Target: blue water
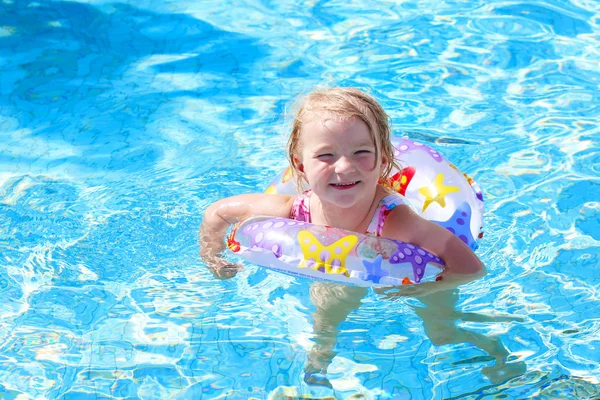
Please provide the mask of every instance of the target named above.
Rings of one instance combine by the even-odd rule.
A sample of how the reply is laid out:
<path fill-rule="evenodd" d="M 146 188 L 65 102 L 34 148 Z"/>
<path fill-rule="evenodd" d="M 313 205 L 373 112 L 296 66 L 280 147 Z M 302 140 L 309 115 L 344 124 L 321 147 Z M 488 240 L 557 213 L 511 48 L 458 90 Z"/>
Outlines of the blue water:
<path fill-rule="evenodd" d="M 61 398 L 223 399 L 320 397 L 384 399 L 401 398 L 591 398 L 600 396 L 600 176 L 599 126 L 600 116 L 600 3 L 594 0 L 512 1 L 384 1 L 369 5 L 361 1 L 218 2 L 214 1 L 80 2 L 3 0 L 0 9 L 0 399 Z M 460 288 L 425 297 L 399 297 L 387 300 L 372 291 L 340 306 L 350 314 L 326 338 L 315 331 L 309 282 L 249 265 L 232 280 L 216 280 L 198 258 L 197 233 L 203 211 L 211 202 L 229 195 L 262 190 L 285 163 L 283 148 L 293 99 L 318 85 L 358 86 L 378 98 L 392 117 L 395 133 L 430 144 L 477 180 L 486 195 L 485 235 L 477 252 L 488 268 L 487 275 Z M 305 384 L 303 378 L 313 344 L 336 337 L 336 346 L 327 376 L 332 388 Z"/>

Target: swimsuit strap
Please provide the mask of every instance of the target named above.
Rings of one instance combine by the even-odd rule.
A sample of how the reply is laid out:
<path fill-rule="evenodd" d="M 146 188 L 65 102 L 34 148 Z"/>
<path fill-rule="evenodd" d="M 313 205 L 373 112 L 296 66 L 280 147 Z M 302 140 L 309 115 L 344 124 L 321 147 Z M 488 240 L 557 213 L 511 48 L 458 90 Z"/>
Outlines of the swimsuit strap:
<path fill-rule="evenodd" d="M 395 207 L 399 205 L 406 204 L 404 200 L 403 196 L 397 193 L 392 193 L 383 198 L 379 203 L 375 211 L 372 219 L 367 229 L 366 234 L 378 236 L 382 236 L 383 231 L 383 227 L 386 219 L 389 214 Z"/>
<path fill-rule="evenodd" d="M 383 198 L 379 203 L 375 211 L 372 219 L 365 233 L 368 234 L 378 236 L 382 236 L 383 228 L 385 220 L 391 211 L 398 205 L 406 204 L 403 197 L 397 193 L 392 193 Z M 308 190 L 296 197 L 292 206 L 290 214 L 290 219 L 311 223 L 310 209 L 309 207 L 312 190 Z"/>
<path fill-rule="evenodd" d="M 310 223 L 311 221 L 309 203 L 310 205 L 310 195 L 313 193 L 310 189 L 301 194 L 296 197 L 292 206 L 290 214 L 290 219 Z"/>

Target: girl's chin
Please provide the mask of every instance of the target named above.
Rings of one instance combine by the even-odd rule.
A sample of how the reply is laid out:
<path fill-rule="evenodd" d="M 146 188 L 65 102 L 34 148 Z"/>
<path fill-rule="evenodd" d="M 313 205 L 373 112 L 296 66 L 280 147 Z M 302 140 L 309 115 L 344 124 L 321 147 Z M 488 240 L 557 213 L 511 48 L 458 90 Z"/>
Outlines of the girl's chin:
<path fill-rule="evenodd" d="M 328 203 L 336 207 L 346 209 L 350 208 L 356 205 L 359 199 L 354 195 L 345 195 L 343 191 L 336 196 L 330 197 L 327 199 L 322 199 L 322 202 Z"/>

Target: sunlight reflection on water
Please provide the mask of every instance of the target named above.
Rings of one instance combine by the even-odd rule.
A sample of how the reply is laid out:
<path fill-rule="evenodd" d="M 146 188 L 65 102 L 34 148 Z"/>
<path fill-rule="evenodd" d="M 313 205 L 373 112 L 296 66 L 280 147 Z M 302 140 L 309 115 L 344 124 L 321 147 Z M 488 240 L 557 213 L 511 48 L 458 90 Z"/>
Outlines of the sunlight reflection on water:
<path fill-rule="evenodd" d="M 505 395 L 509 397 L 599 397 L 598 258 L 600 243 L 598 120 L 599 3 L 587 0 L 527 2 L 382 2 L 372 9 L 359 2 L 244 2 L 147 2 L 143 5 L 97 2 L 5 2 L 0 13 L 0 80 L 0 303 L 0 397 L 81 398 L 100 396 L 154 398 L 266 398 L 287 395 L 437 398 Z M 488 275 L 453 292 L 417 299 L 409 297 L 386 302 L 371 291 L 342 324 L 328 378 L 334 390 L 304 384 L 303 372 L 316 338 L 308 282 L 249 266 L 231 281 L 216 281 L 198 259 L 197 230 L 205 207 L 223 196 L 262 190 L 285 163 L 283 148 L 292 101 L 318 84 L 362 87 L 377 97 L 391 115 L 395 133 L 429 143 L 478 181 L 486 196 L 485 234 L 478 253 L 487 266 Z"/>

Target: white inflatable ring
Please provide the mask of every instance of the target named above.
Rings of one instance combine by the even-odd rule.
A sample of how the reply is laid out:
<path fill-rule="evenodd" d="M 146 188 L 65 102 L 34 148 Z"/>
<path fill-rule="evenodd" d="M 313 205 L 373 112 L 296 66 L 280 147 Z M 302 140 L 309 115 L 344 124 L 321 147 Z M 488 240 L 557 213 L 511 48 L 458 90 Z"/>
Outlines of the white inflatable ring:
<path fill-rule="evenodd" d="M 246 260 L 265 267 L 289 274 L 319 280 L 329 281 L 361 286 L 395 286 L 435 280 L 442 269 L 432 264 L 445 265 L 440 258 L 421 248 L 411 244 L 380 237 L 356 233 L 340 229 L 281 218 L 259 216 L 250 218 L 235 226 L 228 238 L 228 247 Z"/>

